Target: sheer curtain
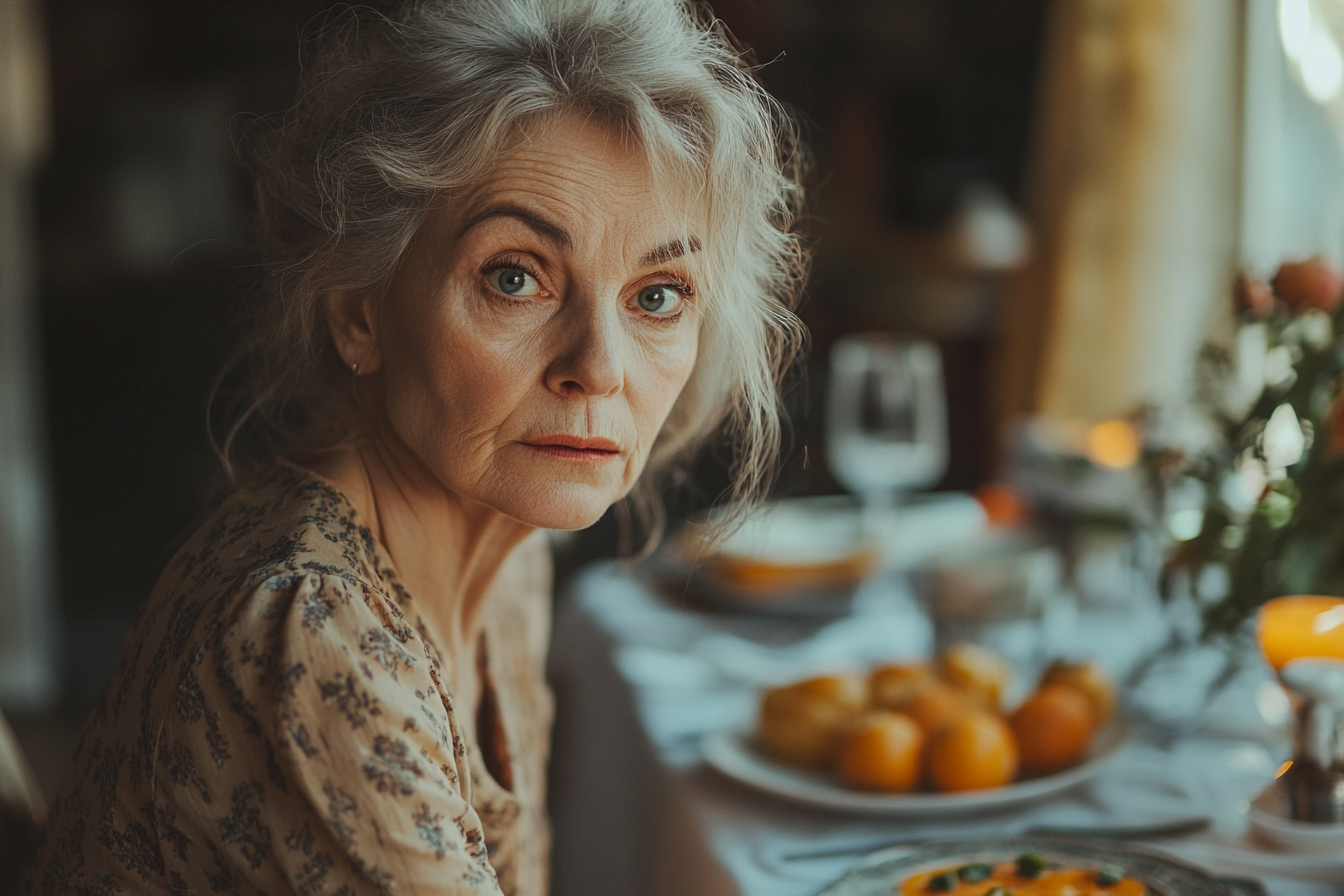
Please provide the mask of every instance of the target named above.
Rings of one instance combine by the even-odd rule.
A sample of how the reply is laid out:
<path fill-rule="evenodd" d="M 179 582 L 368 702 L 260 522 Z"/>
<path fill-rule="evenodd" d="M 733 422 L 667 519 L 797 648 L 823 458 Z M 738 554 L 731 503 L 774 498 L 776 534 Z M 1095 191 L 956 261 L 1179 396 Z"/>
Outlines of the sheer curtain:
<path fill-rule="evenodd" d="M 998 384 L 1004 421 L 1023 415 L 1097 419 L 1123 414 L 1144 403 L 1173 400 L 1189 388 L 1195 350 L 1217 318 L 1239 262 L 1241 173 L 1243 3 L 1229 0 L 1057 0 L 1042 75 L 1029 208 L 1037 233 L 1037 253 L 1012 284 L 1003 309 Z"/>
<path fill-rule="evenodd" d="M 29 189 L 32 172 L 47 140 L 45 57 L 36 19 L 37 5 L 29 0 L 0 0 L 0 704 L 12 709 L 38 709 L 53 701 L 56 695 L 55 616 L 47 483 L 41 448 L 37 369 L 36 278 Z"/>
<path fill-rule="evenodd" d="M 1344 62 L 1340 48 L 1344 38 L 1344 4 L 1334 0 L 1249 0 L 1246 13 L 1244 130 L 1243 135 L 1243 206 L 1240 241 L 1244 263 L 1263 274 L 1272 271 L 1281 260 L 1322 254 L 1338 265 L 1344 263 L 1344 103 Z"/>

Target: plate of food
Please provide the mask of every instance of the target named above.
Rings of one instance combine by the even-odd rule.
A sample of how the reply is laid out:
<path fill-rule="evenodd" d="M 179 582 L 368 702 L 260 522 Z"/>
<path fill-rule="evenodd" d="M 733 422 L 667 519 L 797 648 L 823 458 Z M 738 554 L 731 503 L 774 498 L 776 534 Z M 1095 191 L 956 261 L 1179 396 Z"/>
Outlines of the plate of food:
<path fill-rule="evenodd" d="M 876 569 L 881 553 L 873 540 L 863 537 L 857 501 L 841 495 L 779 500 L 759 510 L 723 541 L 715 542 L 706 536 L 716 520 L 688 523 L 667 553 L 655 564 L 654 573 L 700 602 L 716 609 L 790 616 L 833 616 L 848 612 L 854 589 Z"/>
<path fill-rule="evenodd" d="M 1076 896 L 1227 896 L 1228 890 L 1221 882 L 1198 870 L 1158 854 L 1092 841 L 1018 837 L 946 842 L 899 851 L 886 851 L 870 857 L 823 891 L 819 896 L 920 896 L 939 893 L 955 896 L 1048 896 L 1067 893 Z"/>
<path fill-rule="evenodd" d="M 1030 803 L 1092 779 L 1126 740 L 1127 726 L 1116 711 L 1113 689 L 1102 671 L 1090 663 L 1053 663 L 1021 703 L 1008 712 L 999 703 L 1008 683 L 1008 667 L 997 655 L 974 645 L 958 643 L 928 663 L 881 665 L 865 673 L 848 672 L 813 677 L 764 692 L 756 726 L 710 733 L 701 747 L 706 763 L 724 775 L 755 788 L 806 805 L 847 812 L 893 816 L 949 816 Z"/>
<path fill-rule="evenodd" d="M 786 498 L 770 502 L 748 518 L 725 539 L 714 538 L 717 517 L 689 522 L 667 550 L 656 556 L 646 569 L 672 592 L 717 610 L 801 618 L 835 617 L 849 613 L 856 590 L 886 563 L 906 565 L 934 550 L 934 546 L 973 538 L 985 528 L 985 511 L 975 499 L 958 493 L 911 497 L 891 524 L 875 534 L 864 522 L 861 503 L 851 496 L 833 495 Z"/>

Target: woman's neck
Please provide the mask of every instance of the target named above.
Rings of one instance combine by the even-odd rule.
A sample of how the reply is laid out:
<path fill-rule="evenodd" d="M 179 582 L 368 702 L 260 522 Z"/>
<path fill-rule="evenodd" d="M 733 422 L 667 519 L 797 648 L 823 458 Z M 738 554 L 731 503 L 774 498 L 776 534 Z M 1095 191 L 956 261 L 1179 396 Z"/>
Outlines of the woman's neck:
<path fill-rule="evenodd" d="M 314 470 L 330 480 L 349 497 L 359 515 L 390 556 L 402 584 L 421 605 L 422 615 L 428 615 L 450 656 L 472 657 L 481 626 L 481 607 L 496 576 L 508 555 L 534 528 L 448 490 L 399 438 L 377 436 L 357 448 L 341 449 L 314 462 Z"/>

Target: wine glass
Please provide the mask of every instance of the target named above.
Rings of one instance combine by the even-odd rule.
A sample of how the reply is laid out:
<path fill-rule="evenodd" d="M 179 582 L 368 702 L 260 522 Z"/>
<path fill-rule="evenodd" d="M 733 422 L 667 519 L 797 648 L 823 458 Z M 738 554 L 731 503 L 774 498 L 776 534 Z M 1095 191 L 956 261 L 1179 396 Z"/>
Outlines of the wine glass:
<path fill-rule="evenodd" d="M 891 514 L 899 491 L 933 486 L 944 474 L 948 460 L 946 410 L 939 350 L 927 340 L 900 339 L 885 333 L 858 333 L 839 338 L 830 352 L 830 376 L 825 423 L 828 466 L 837 480 L 863 500 L 863 526 L 870 537 L 878 536 Z"/>

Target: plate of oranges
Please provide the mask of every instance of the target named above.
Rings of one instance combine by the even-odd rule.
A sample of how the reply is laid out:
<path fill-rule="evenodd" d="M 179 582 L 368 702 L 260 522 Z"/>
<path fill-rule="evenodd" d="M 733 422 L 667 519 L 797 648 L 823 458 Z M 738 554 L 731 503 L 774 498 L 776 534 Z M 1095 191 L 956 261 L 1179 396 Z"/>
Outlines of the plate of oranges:
<path fill-rule="evenodd" d="M 717 731 L 704 740 L 703 753 L 708 765 L 737 781 L 805 804 L 853 812 L 890 815 L 947 815 L 1036 801 L 1092 778 L 1126 738 L 1126 727 L 1117 714 L 1114 686 L 1096 663 L 1053 662 L 1025 698 L 1009 709 L 1002 704 L 1011 677 L 1008 664 L 993 652 L 971 644 L 954 644 L 929 662 L 883 664 L 866 671 L 815 676 L 763 692 L 755 729 Z"/>

